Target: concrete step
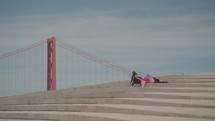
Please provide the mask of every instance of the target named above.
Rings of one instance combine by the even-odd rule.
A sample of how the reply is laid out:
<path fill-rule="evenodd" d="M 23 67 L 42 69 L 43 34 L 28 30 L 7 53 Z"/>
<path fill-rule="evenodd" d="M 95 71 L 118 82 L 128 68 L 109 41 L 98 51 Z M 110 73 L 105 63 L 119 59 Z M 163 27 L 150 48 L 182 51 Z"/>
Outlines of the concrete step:
<path fill-rule="evenodd" d="M 181 120 L 186 121 L 212 121 L 215 119 L 209 119 L 194 117 L 196 118 L 189 117 L 185 118 L 177 117 L 157 116 L 149 115 L 136 115 L 138 114 L 133 115 L 129 114 L 111 113 L 101 113 L 83 112 L 66 112 L 48 111 L 3 111 L 5 112 L 0 111 L 0 118 L 7 118 L 9 117 L 27 119 L 39 119 L 41 118 L 50 120 L 51 119 L 56 119 L 60 121 L 66 121 L 70 120 L 75 121 L 93 121 L 97 120 L 102 121 L 141 121 L 145 120 L 150 121 L 158 121 L 156 120 L 163 121 Z"/>
<path fill-rule="evenodd" d="M 215 78 L 215 76 L 177 76 L 179 77 L 175 76 L 176 77 L 172 76 L 166 77 L 167 76 L 163 77 L 158 77 L 158 79 L 163 80 L 214 80 Z"/>
<path fill-rule="evenodd" d="M 0 121 L 58 121 L 56 120 L 31 120 L 19 119 L 0 119 Z"/>
<path fill-rule="evenodd" d="M 154 106 L 158 106 L 175 107 L 182 107 L 199 108 L 210 108 L 214 109 L 215 108 L 214 101 L 212 100 L 195 100 L 179 99 L 161 99 L 145 98 L 119 98 L 117 99 L 124 100 L 126 101 L 120 101 L 125 103 L 121 103 L 123 104 L 134 104 L 139 105 Z"/>
<path fill-rule="evenodd" d="M 11 102 L 6 102 L 0 106 L 0 110 L 7 110 L 7 106 L 6 108 L 5 105 L 10 105 L 15 106 L 15 104 L 20 105 L 28 105 L 47 104 L 130 104 L 141 105 L 158 106 L 177 107 L 189 107 L 208 108 L 215 108 L 214 102 L 213 100 L 194 100 L 180 99 L 181 100 L 183 100 L 182 103 L 177 101 L 174 102 L 174 100 L 179 100 L 179 99 L 156 99 L 156 100 L 153 98 L 71 98 L 69 99 L 46 99 L 40 100 L 42 99 L 35 100 L 31 100 L 27 102 L 25 101 L 27 100 L 23 100 L 23 102 L 21 102 L 22 100 Z M 191 102 L 197 102 L 192 104 Z M 183 103 L 184 102 L 189 102 L 187 103 Z"/>
<path fill-rule="evenodd" d="M 182 88 L 178 87 L 167 87 L 169 88 L 163 87 L 144 87 L 144 90 L 148 90 L 146 89 L 152 90 L 157 89 L 158 91 L 156 92 L 162 92 L 162 90 L 167 90 L 166 92 L 170 91 L 171 92 L 181 92 L 185 91 L 183 92 L 188 92 L 193 93 L 191 92 L 196 93 L 213 93 L 215 92 L 215 88 L 213 87 L 206 87 L 208 88 L 202 87 L 186 87 Z M 137 90 L 139 89 L 137 86 Z"/>
<path fill-rule="evenodd" d="M 215 101 L 213 100 L 194 100 L 178 99 L 156 99 L 156 100 L 152 98 L 118 98 L 121 99 L 129 100 L 138 101 L 146 101 L 159 102 L 157 103 L 161 102 L 165 103 L 165 101 L 168 105 L 167 108 L 168 106 L 172 107 L 175 107 L 173 106 L 169 106 L 171 105 L 171 103 L 175 104 L 179 104 L 180 106 L 178 107 L 191 107 L 202 108 L 198 106 L 200 106 L 204 107 L 205 106 L 207 108 L 215 108 Z M 167 105 L 162 105 L 165 106 Z"/>
<path fill-rule="evenodd" d="M 180 88 L 189 87 L 215 87 L 215 84 L 213 83 L 154 83 L 152 84 L 146 84 L 146 87 L 182 87 Z"/>
<path fill-rule="evenodd" d="M 91 112 L 110 113 L 114 113 L 129 114 L 148 115 L 161 116 L 180 117 L 203 118 L 208 119 L 215 119 L 215 108 L 205 108 L 200 111 L 195 108 L 181 107 L 177 107 L 157 106 L 151 106 L 135 105 L 131 105 L 125 104 L 127 105 L 117 104 L 42 104 L 40 105 L 27 105 L 9 106 L 5 107 L 6 112 L 7 111 L 60 111 L 79 112 Z"/>
<path fill-rule="evenodd" d="M 128 92 L 132 92 L 136 91 L 143 92 L 164 92 L 169 93 L 167 92 L 174 93 L 181 93 L 185 92 L 188 93 L 186 92 L 193 93 L 215 93 L 215 88 L 213 87 L 201 88 L 203 87 L 182 87 L 184 88 L 176 87 L 145 87 L 141 88 L 138 87 L 134 88 L 129 88 L 125 91 Z"/>
<path fill-rule="evenodd" d="M 34 120 L 49 120 L 66 121 L 97 121 L 95 120 L 104 121 L 124 121 L 119 118 L 114 118 L 105 116 L 101 116 L 97 114 L 91 113 L 91 116 L 90 113 L 70 112 L 66 112 L 48 111 L 0 111 L 0 119 L 15 119 Z"/>
<path fill-rule="evenodd" d="M 172 92 L 177 93 L 184 93 L 182 92 L 186 93 L 184 92 L 195 93 L 215 93 L 215 89 L 212 87 L 211 91 L 210 89 L 198 89 L 190 87 L 188 88 L 182 88 L 184 89 L 179 88 L 171 87 L 173 88 L 169 87 L 170 88 L 162 87 L 164 88 L 160 87 L 155 88 L 157 87 L 147 87 L 142 90 L 145 92 L 164 92 L 169 93 L 167 92 L 174 93 Z M 132 92 L 131 91 L 135 91 L 135 89 L 133 90 L 132 89 L 128 91 Z"/>
<path fill-rule="evenodd" d="M 215 82 L 215 80 L 213 79 L 194 79 L 196 80 L 188 79 L 164 79 L 166 80 L 161 79 L 161 81 L 168 81 L 168 83 L 210 83 L 214 84 Z"/>
<path fill-rule="evenodd" d="M 124 81 L 126 82 L 115 82 L 111 87 L 111 84 L 106 84 L 110 86 L 102 86 L 101 84 L 101 87 L 97 85 L 98 86 L 89 86 L 77 88 L 73 88 L 64 90 L 55 91 L 45 92 L 33 93 L 25 95 L 12 97 L 13 99 L 16 98 L 16 99 L 23 98 L 27 99 L 40 98 L 46 98 L 61 97 L 73 94 L 75 95 L 82 94 L 87 94 L 96 93 L 102 92 L 100 93 L 107 92 L 124 92 L 136 90 L 141 91 L 145 91 L 150 92 L 150 91 L 154 92 L 158 91 L 159 92 L 199 92 L 197 93 L 205 92 L 209 92 L 214 93 L 215 91 L 214 87 L 215 85 L 210 83 L 203 84 L 201 83 L 197 84 L 183 83 L 177 83 L 159 84 L 147 84 L 146 87 L 142 88 L 141 89 L 139 85 L 134 85 L 137 87 L 133 88 L 128 88 L 128 81 Z M 0 98 L 2 100 L 6 99 L 6 100 L 11 98 L 9 97 L 5 98 L 4 96 L 4 98 Z M 121 85 L 117 83 L 122 83 Z"/>
<path fill-rule="evenodd" d="M 25 99 L 21 98 L 22 99 L 8 99 L 0 100 L 0 105 L 9 104 L 34 104 L 49 103 L 47 102 L 53 103 L 57 103 L 60 101 L 61 103 L 65 103 L 70 102 L 77 99 L 77 101 L 81 102 L 85 99 L 87 100 L 91 98 L 94 99 L 105 99 L 124 98 L 142 98 L 161 99 L 178 99 L 197 100 L 215 100 L 215 93 L 175 93 L 167 92 L 169 93 L 163 92 L 137 92 L 134 91 L 130 92 L 113 92 L 101 93 L 83 94 L 84 95 L 76 94 L 70 94 L 58 96 L 48 97 L 41 97 Z M 79 102 L 75 102 L 77 103 Z"/>
<path fill-rule="evenodd" d="M 161 99 L 189 99 L 206 100 L 215 100 L 215 97 L 205 96 L 198 96 L 194 95 L 190 94 L 192 95 L 187 95 L 188 94 L 184 93 L 185 95 L 175 95 L 178 93 L 174 94 L 164 93 L 159 93 L 153 92 L 155 93 L 139 92 L 140 93 L 130 92 L 125 93 L 121 92 L 117 92 L 113 93 L 100 93 L 96 94 L 96 93 L 88 95 L 67 95 L 67 97 L 71 97 L 78 98 L 76 97 L 83 98 L 90 98 L 88 97 L 95 98 L 99 98 L 97 97 L 104 98 L 151 98 L 158 99 L 156 98 Z M 201 92 L 200 94 L 202 94 Z"/>
<path fill-rule="evenodd" d="M 203 98 L 203 97 L 208 98 L 214 98 L 215 97 L 215 93 L 181 93 L 167 92 L 169 93 L 163 92 L 146 92 L 142 91 L 144 92 L 129 92 L 127 93 L 134 94 L 144 94 L 142 95 L 146 94 L 150 94 L 155 95 L 153 94 L 160 95 L 166 95 L 167 93 L 167 95 L 182 96 L 198 97 Z"/>
<path fill-rule="evenodd" d="M 34 93 L 30 95 L 26 95 L 14 97 L 10 97 L 0 98 L 0 105 L 1 103 L 1 102 L 6 101 L 13 99 L 13 100 L 28 99 L 28 100 L 35 99 L 50 99 L 60 97 L 58 98 L 63 98 L 74 97 L 77 95 L 81 96 L 91 94 L 96 94 L 100 93 L 104 94 L 105 93 L 109 93 L 109 92 L 113 94 L 114 93 L 118 93 L 135 92 L 157 92 L 174 93 L 215 93 L 215 89 L 212 87 L 207 87 L 206 89 L 201 87 L 188 87 L 184 88 L 176 87 L 143 87 L 145 88 L 139 87 L 121 87 L 119 88 L 113 87 L 111 88 L 103 88 L 103 90 L 98 92 L 98 90 L 100 90 L 100 88 L 98 89 L 84 90 L 73 91 L 73 90 L 65 92 L 46 94 L 48 93 L 40 94 L 34 94 Z"/>
<path fill-rule="evenodd" d="M 147 86 L 158 87 L 215 87 L 215 83 L 214 82 L 196 83 L 187 83 L 189 82 L 184 83 L 178 82 L 173 83 L 169 82 L 171 83 L 159 83 L 147 84 Z M 120 83 L 122 84 L 118 84 L 109 86 L 102 86 L 103 88 L 112 87 L 120 87 L 118 88 L 123 87 L 128 87 L 129 85 L 129 83 Z M 134 84 L 137 85 L 139 84 Z"/>
<path fill-rule="evenodd" d="M 25 100 L 25 99 L 5 101 L 1 101 L 1 103 L 0 105 L 5 105 L 14 104 L 12 105 L 19 104 L 33 104 L 50 103 L 73 103 L 71 102 L 78 103 L 90 103 L 90 98 L 92 101 L 96 101 L 93 99 L 100 99 L 96 102 L 101 102 L 105 100 L 112 101 L 111 99 L 118 98 L 150 98 L 155 100 L 158 99 L 178 99 L 195 100 L 215 100 L 215 98 L 211 97 L 207 97 L 193 96 L 188 96 L 190 95 L 185 96 L 181 95 L 159 94 L 143 94 L 127 93 L 129 94 L 125 94 L 111 95 L 102 94 L 98 95 L 98 94 L 94 96 L 93 95 L 89 96 L 85 95 L 86 96 L 69 97 L 69 96 L 66 98 L 61 98 L 43 99 L 33 99 Z"/>
<path fill-rule="evenodd" d="M 168 76 L 160 76 L 157 78 L 162 79 L 215 79 L 215 75 L 172 75 Z"/>

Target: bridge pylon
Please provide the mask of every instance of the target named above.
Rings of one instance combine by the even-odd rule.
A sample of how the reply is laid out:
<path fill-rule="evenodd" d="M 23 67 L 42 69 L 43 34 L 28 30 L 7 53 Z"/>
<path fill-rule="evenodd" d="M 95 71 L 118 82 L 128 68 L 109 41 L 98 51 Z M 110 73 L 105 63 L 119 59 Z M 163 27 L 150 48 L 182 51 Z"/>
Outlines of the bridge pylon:
<path fill-rule="evenodd" d="M 55 37 L 51 37 L 53 38 L 48 38 L 47 41 L 47 91 L 54 90 L 56 90 L 56 41 Z"/>

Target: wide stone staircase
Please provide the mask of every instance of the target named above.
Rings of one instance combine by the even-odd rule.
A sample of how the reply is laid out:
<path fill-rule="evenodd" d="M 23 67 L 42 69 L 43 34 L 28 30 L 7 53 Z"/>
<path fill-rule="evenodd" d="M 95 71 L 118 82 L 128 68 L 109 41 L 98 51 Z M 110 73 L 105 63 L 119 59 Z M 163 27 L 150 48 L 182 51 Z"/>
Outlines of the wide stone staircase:
<path fill-rule="evenodd" d="M 168 83 L 163 83 L 147 84 L 146 87 L 140 87 L 138 84 L 133 87 L 129 87 L 129 81 L 120 81 L 97 85 L 87 86 L 47 92 L 40 92 L 16 96 L 6 97 L 0 97 L 0 121 L 73 121 L 215 121 L 215 73 L 208 73 L 210 74 L 190 75 L 176 75 L 159 77 L 160 80 L 170 82 Z"/>

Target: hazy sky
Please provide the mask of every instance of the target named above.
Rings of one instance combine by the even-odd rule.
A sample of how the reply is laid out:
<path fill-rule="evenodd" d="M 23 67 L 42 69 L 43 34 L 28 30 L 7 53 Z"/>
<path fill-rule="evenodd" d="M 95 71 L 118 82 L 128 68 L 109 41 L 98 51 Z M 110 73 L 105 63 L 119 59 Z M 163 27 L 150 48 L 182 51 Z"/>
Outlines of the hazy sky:
<path fill-rule="evenodd" d="M 144 73 L 150 73 L 156 75 L 191 73 L 195 73 L 215 71 L 215 0 L 0 0 L 0 54 L 14 50 L 36 42 L 41 41 L 53 36 L 59 39 L 73 43 L 76 46 L 90 52 L 119 64 L 124 65 Z"/>

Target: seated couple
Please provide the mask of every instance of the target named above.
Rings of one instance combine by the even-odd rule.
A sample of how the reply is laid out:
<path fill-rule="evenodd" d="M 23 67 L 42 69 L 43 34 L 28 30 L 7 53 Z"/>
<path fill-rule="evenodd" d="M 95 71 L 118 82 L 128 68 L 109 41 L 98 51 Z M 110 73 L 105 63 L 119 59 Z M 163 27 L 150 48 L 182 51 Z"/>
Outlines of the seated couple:
<path fill-rule="evenodd" d="M 135 71 L 133 71 L 132 74 L 130 85 L 133 86 L 135 85 L 133 84 L 139 84 L 143 87 L 144 87 L 146 83 L 169 83 L 166 81 L 161 81 L 158 79 L 152 76 L 147 74 L 145 77 L 139 77 Z"/>

